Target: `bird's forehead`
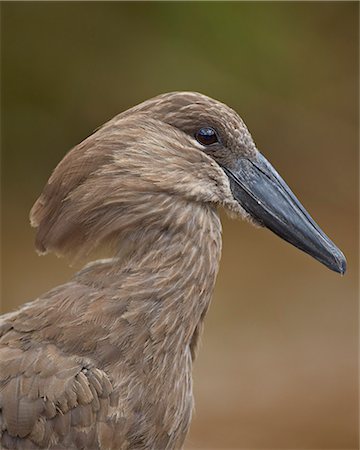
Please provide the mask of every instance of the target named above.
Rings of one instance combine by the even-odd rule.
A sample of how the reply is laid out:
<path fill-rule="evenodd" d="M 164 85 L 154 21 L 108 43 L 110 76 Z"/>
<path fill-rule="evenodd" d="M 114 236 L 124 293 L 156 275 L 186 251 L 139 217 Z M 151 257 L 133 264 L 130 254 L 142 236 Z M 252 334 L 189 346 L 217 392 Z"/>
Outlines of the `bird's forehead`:
<path fill-rule="evenodd" d="M 223 123 L 235 127 L 239 124 L 242 124 L 242 121 L 236 112 L 226 105 L 205 95 L 193 92 L 175 92 L 161 95 L 139 105 L 139 110 L 148 110 L 149 113 L 165 121 L 184 121 L 185 123 L 189 120 L 197 121 L 199 118 L 203 120 L 214 121 L 219 124 Z"/>
<path fill-rule="evenodd" d="M 210 126 L 215 128 L 221 135 L 223 143 L 231 147 L 240 143 L 247 146 L 253 146 L 252 138 L 240 116 L 232 109 L 226 105 L 218 101 L 199 93 L 193 92 L 172 92 L 174 93 L 163 94 L 147 101 L 135 107 L 133 112 L 140 112 L 147 113 L 152 119 L 156 119 L 173 126 L 191 135 L 200 127 Z"/>

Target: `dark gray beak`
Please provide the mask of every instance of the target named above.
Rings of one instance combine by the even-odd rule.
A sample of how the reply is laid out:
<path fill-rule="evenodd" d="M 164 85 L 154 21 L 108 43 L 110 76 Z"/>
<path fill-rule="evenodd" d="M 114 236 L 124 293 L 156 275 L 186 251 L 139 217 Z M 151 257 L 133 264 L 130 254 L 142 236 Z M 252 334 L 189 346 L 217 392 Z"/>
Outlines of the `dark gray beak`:
<path fill-rule="evenodd" d="M 282 238 L 296 247 L 312 256 L 330 269 L 339 273 L 344 274 L 346 270 L 346 260 L 343 254 L 318 226 L 304 208 L 281 177 L 260 152 L 256 161 L 246 158 L 239 158 L 234 169 L 223 168 L 229 179 L 232 192 L 235 198 L 240 204 L 259 224 L 268 228 Z"/>

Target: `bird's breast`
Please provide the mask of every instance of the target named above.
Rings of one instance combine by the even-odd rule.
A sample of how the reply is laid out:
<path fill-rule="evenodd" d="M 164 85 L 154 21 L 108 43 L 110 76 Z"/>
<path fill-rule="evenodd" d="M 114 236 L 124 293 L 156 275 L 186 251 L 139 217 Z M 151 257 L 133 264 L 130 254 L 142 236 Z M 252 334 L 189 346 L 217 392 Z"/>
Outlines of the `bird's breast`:
<path fill-rule="evenodd" d="M 189 428 L 192 414 L 193 404 L 192 382 L 191 373 L 192 364 L 190 350 L 181 356 L 177 356 L 176 360 L 170 355 L 162 355 L 163 367 L 158 360 L 151 370 L 147 368 L 134 367 L 125 374 L 124 368 L 115 368 L 111 378 L 122 381 L 116 385 L 114 381 L 113 406 L 109 412 L 108 420 L 114 428 L 122 429 L 126 434 L 126 440 L 132 444 L 136 443 L 139 448 L 157 448 L 162 449 L 181 448 Z"/>

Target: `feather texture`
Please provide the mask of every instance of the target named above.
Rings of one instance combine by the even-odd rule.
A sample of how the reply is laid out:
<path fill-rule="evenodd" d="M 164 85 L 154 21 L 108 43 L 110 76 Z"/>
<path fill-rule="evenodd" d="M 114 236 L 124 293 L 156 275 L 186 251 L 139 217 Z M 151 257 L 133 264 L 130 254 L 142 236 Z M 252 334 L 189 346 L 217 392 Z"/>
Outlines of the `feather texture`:
<path fill-rule="evenodd" d="M 56 168 L 31 212 L 31 223 L 36 229 L 36 249 L 42 253 L 52 251 L 60 255 L 87 256 L 102 244 L 111 244 L 112 257 L 88 264 L 67 283 L 57 287 L 15 312 L 2 317 L 0 325 L 0 394 L 2 447 L 10 449 L 170 449 L 182 447 L 190 424 L 193 404 L 191 372 L 205 315 L 209 305 L 218 269 L 221 251 L 221 226 L 217 211 L 218 205 L 247 216 L 231 195 L 229 182 L 222 169 L 194 138 L 192 129 L 210 120 L 219 125 L 231 149 L 231 139 L 246 152 L 253 152 L 255 147 L 245 126 L 237 114 L 225 105 L 196 93 L 174 93 L 157 97 L 117 116 L 69 152 Z"/>

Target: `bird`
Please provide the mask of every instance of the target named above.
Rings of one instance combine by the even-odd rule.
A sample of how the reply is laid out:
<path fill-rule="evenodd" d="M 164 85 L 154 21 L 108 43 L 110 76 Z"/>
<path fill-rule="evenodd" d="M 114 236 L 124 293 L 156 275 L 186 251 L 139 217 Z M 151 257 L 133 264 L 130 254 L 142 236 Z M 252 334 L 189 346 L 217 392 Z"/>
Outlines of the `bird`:
<path fill-rule="evenodd" d="M 197 92 L 170 92 L 147 100 L 117 115 L 68 152 L 54 170 L 30 213 L 31 225 L 36 229 L 35 246 L 40 255 L 52 252 L 76 262 L 87 262 L 68 282 L 54 288 L 15 311 L 2 315 L 0 323 L 0 389 L 1 447 L 7 449 L 182 449 L 191 421 L 194 403 L 192 389 L 192 369 L 219 268 L 222 233 L 219 210 L 223 209 L 233 217 L 242 218 L 259 227 L 265 227 L 336 272 L 344 275 L 346 268 L 345 256 L 318 226 L 271 164 L 258 149 L 244 122 L 235 111 L 223 103 Z M 106 255 L 97 255 L 102 248 Z"/>

